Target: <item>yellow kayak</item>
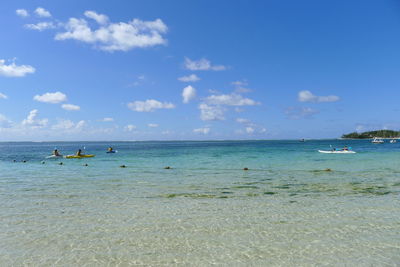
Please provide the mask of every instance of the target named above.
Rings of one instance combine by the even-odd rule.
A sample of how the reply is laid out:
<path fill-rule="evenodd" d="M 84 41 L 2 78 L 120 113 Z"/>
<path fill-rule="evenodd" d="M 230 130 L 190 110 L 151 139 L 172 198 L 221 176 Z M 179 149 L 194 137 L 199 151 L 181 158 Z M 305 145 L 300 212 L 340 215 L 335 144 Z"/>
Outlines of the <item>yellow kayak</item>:
<path fill-rule="evenodd" d="M 93 154 L 87 154 L 85 155 L 79 155 L 81 156 L 75 155 L 68 155 L 64 157 L 66 158 L 71 158 L 69 159 L 74 158 L 88 158 L 96 156 Z"/>

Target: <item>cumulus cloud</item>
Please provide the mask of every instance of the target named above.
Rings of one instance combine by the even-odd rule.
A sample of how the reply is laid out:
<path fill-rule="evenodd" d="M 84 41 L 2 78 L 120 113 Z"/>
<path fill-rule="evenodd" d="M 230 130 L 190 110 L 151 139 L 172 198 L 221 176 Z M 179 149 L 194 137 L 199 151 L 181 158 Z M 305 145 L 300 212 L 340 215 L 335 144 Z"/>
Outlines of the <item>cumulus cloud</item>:
<path fill-rule="evenodd" d="M 208 59 L 202 58 L 199 60 L 192 60 L 186 57 L 185 58 L 184 67 L 189 70 L 195 71 L 202 70 L 206 70 L 221 71 L 226 69 L 226 67 L 222 65 L 212 65 L 210 61 Z"/>
<path fill-rule="evenodd" d="M 56 40 L 66 40 L 71 39 L 91 44 L 100 49 L 106 51 L 127 51 L 136 48 L 141 48 L 159 45 L 163 45 L 167 43 L 163 36 L 167 32 L 168 28 L 160 18 L 153 21 L 143 21 L 139 19 L 134 19 L 128 22 L 110 23 L 106 15 L 99 14 L 93 11 L 86 11 L 85 16 L 95 20 L 100 26 L 96 29 L 92 28 L 85 19 L 71 18 L 64 25 L 66 32 L 57 33 L 55 37 Z"/>
<path fill-rule="evenodd" d="M 28 11 L 24 9 L 17 9 L 16 12 L 17 15 L 21 17 L 28 17 L 29 15 Z"/>
<path fill-rule="evenodd" d="M 309 118 L 318 113 L 319 113 L 319 111 L 308 107 L 288 107 L 285 111 L 286 116 L 290 119 L 296 119 Z"/>
<path fill-rule="evenodd" d="M 137 127 L 135 125 L 129 124 L 130 125 L 126 125 L 124 128 L 124 130 L 130 132 L 134 131 Z"/>
<path fill-rule="evenodd" d="M 185 87 L 182 92 L 183 102 L 184 103 L 188 103 L 193 99 L 196 97 L 196 89 L 193 87 L 189 85 L 190 86 Z"/>
<path fill-rule="evenodd" d="M 203 128 L 198 128 L 193 130 L 194 133 L 200 133 L 205 135 L 209 133 L 211 129 L 209 127 L 205 127 Z"/>
<path fill-rule="evenodd" d="M 25 24 L 24 27 L 28 29 L 40 31 L 56 28 L 56 27 L 53 22 L 40 22 L 36 24 Z"/>
<path fill-rule="evenodd" d="M 33 99 L 40 102 L 55 104 L 62 102 L 67 101 L 67 96 L 64 94 L 58 91 L 59 92 L 50 93 L 46 93 L 42 95 L 35 95 Z"/>
<path fill-rule="evenodd" d="M 253 134 L 255 130 L 253 127 L 246 127 L 245 129 L 246 133 L 251 134 Z"/>
<path fill-rule="evenodd" d="M 36 11 L 34 11 L 37 16 L 42 17 L 51 17 L 51 13 L 47 10 L 41 7 L 39 7 L 34 10 Z"/>
<path fill-rule="evenodd" d="M 247 124 L 251 123 L 251 121 L 247 119 L 242 118 L 238 118 L 235 120 L 239 123 L 243 124 Z"/>
<path fill-rule="evenodd" d="M 248 98 L 245 98 L 238 94 L 232 93 L 234 94 L 213 95 L 209 96 L 204 100 L 209 104 L 217 105 L 238 106 L 250 106 L 259 105 L 260 103 Z"/>
<path fill-rule="evenodd" d="M 200 80 L 200 78 L 195 74 L 190 74 L 192 75 L 183 76 L 178 78 L 179 81 L 186 82 L 195 82 Z"/>
<path fill-rule="evenodd" d="M 316 103 L 329 102 L 335 102 L 340 100 L 340 98 L 339 97 L 334 95 L 324 96 L 317 96 L 313 94 L 309 91 L 307 90 L 303 90 L 298 93 L 298 101 L 303 102 L 312 102 Z"/>
<path fill-rule="evenodd" d="M 128 108 L 134 111 L 141 112 L 152 112 L 158 109 L 171 109 L 175 108 L 175 105 L 171 103 L 167 102 L 162 103 L 162 102 L 152 99 L 148 99 L 150 100 L 142 101 L 136 101 L 128 103 Z"/>
<path fill-rule="evenodd" d="M 110 122 L 114 121 L 114 119 L 110 117 L 106 117 L 104 118 L 100 121 L 106 122 Z"/>
<path fill-rule="evenodd" d="M 155 128 L 159 126 L 158 124 L 151 123 L 150 122 L 147 126 L 151 128 Z"/>
<path fill-rule="evenodd" d="M 247 93 L 252 91 L 251 89 L 247 88 L 248 83 L 245 81 L 235 81 L 231 83 L 235 88 L 235 92 L 238 93 Z"/>
<path fill-rule="evenodd" d="M 37 119 L 38 111 L 39 110 L 35 109 L 31 111 L 30 110 L 29 116 L 28 114 L 27 118 L 22 121 L 22 125 L 27 126 L 29 126 L 33 128 L 40 128 L 45 127 L 48 123 L 48 119 Z"/>
<path fill-rule="evenodd" d="M 203 103 L 199 104 L 199 108 L 201 112 L 200 117 L 203 120 L 224 120 L 224 112 L 226 111 L 225 106 L 235 106 L 236 108 L 240 106 L 250 106 L 259 105 L 260 103 L 248 98 L 243 98 L 245 97 L 235 93 L 231 93 L 233 94 L 212 95 L 205 98 Z"/>
<path fill-rule="evenodd" d="M 35 72 L 35 68 L 29 65 L 21 65 L 19 66 L 15 64 L 15 62 L 9 63 L 11 64 L 7 65 L 4 59 L 0 59 L 0 76 L 13 77 L 22 77 L 26 75 L 26 74 L 33 73 Z"/>
<path fill-rule="evenodd" d="M 225 119 L 224 114 L 224 110 L 222 107 L 218 106 L 209 105 L 204 103 L 201 103 L 198 107 L 200 111 L 200 119 L 204 121 L 208 121 L 223 120 Z"/>
<path fill-rule="evenodd" d="M 0 114 L 0 128 L 7 128 L 11 127 L 12 122 L 4 115 L 2 114 Z"/>
<path fill-rule="evenodd" d="M 99 14 L 94 11 L 85 11 L 84 14 L 85 16 L 94 20 L 99 24 L 103 25 L 108 23 L 109 20 L 107 16 L 103 14 Z"/>
<path fill-rule="evenodd" d="M 74 121 L 61 119 L 61 120 L 58 121 L 58 123 L 52 126 L 52 129 L 57 130 L 80 130 L 84 127 L 86 123 L 84 120 L 80 120 L 80 121 L 76 123 L 72 122 Z"/>
<path fill-rule="evenodd" d="M 72 104 L 62 104 L 61 108 L 62 107 L 65 110 L 72 111 L 76 111 L 80 110 L 80 106 Z"/>
<path fill-rule="evenodd" d="M 0 99 L 7 99 L 8 98 L 7 95 L 6 95 L 2 93 L 0 93 Z"/>

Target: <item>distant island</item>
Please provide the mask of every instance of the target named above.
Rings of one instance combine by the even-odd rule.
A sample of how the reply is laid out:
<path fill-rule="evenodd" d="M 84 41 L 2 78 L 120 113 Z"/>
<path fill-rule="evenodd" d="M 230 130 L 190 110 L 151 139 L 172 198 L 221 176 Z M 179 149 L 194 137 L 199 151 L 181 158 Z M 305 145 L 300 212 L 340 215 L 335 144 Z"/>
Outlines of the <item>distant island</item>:
<path fill-rule="evenodd" d="M 348 134 L 344 134 L 343 133 L 342 138 L 353 139 L 367 139 L 376 137 L 381 138 L 395 138 L 400 137 L 400 131 L 388 130 L 378 130 L 376 131 L 370 131 L 361 133 L 355 132 L 353 132 Z"/>

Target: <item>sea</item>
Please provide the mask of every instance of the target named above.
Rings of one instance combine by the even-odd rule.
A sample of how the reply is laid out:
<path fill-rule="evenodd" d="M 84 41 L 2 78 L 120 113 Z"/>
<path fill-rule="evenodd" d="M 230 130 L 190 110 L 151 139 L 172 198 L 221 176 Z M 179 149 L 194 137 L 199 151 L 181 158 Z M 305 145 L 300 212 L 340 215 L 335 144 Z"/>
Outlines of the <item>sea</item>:
<path fill-rule="evenodd" d="M 368 140 L 269 140 L 261 141 L 75 142 L 0 142 L 0 266 L 269 266 L 400 266 L 400 143 L 373 144 Z M 63 155 L 74 154 L 79 148 L 96 157 L 83 159 L 47 158 L 55 148 Z M 343 148 L 346 144 L 357 154 L 321 154 L 318 149 Z M 111 145 L 118 153 L 105 153 Z"/>

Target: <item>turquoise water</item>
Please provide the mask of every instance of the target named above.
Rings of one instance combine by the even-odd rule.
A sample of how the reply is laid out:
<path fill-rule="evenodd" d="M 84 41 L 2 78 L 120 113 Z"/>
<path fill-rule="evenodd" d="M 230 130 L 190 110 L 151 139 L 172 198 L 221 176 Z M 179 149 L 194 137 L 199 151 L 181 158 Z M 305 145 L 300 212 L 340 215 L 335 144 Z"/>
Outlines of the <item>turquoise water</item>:
<path fill-rule="evenodd" d="M 287 141 L 150 142 L 22 143 L 0 143 L 0 228 L 0 262 L 4 265 L 55 266 L 87 265 L 91 266 L 164 265 L 197 266 L 201 265 L 306 266 L 312 265 L 387 266 L 400 266 L 400 143 L 375 145 L 366 140 L 325 140 L 308 142 Z M 45 159 L 55 147 L 63 154 L 72 154 L 79 148 L 85 148 L 87 153 L 96 154 L 96 158 L 80 159 Z M 329 149 L 331 144 L 336 147 L 351 146 L 358 154 L 320 154 L 317 149 Z M 104 153 L 110 144 L 119 152 L 114 154 Z"/>

